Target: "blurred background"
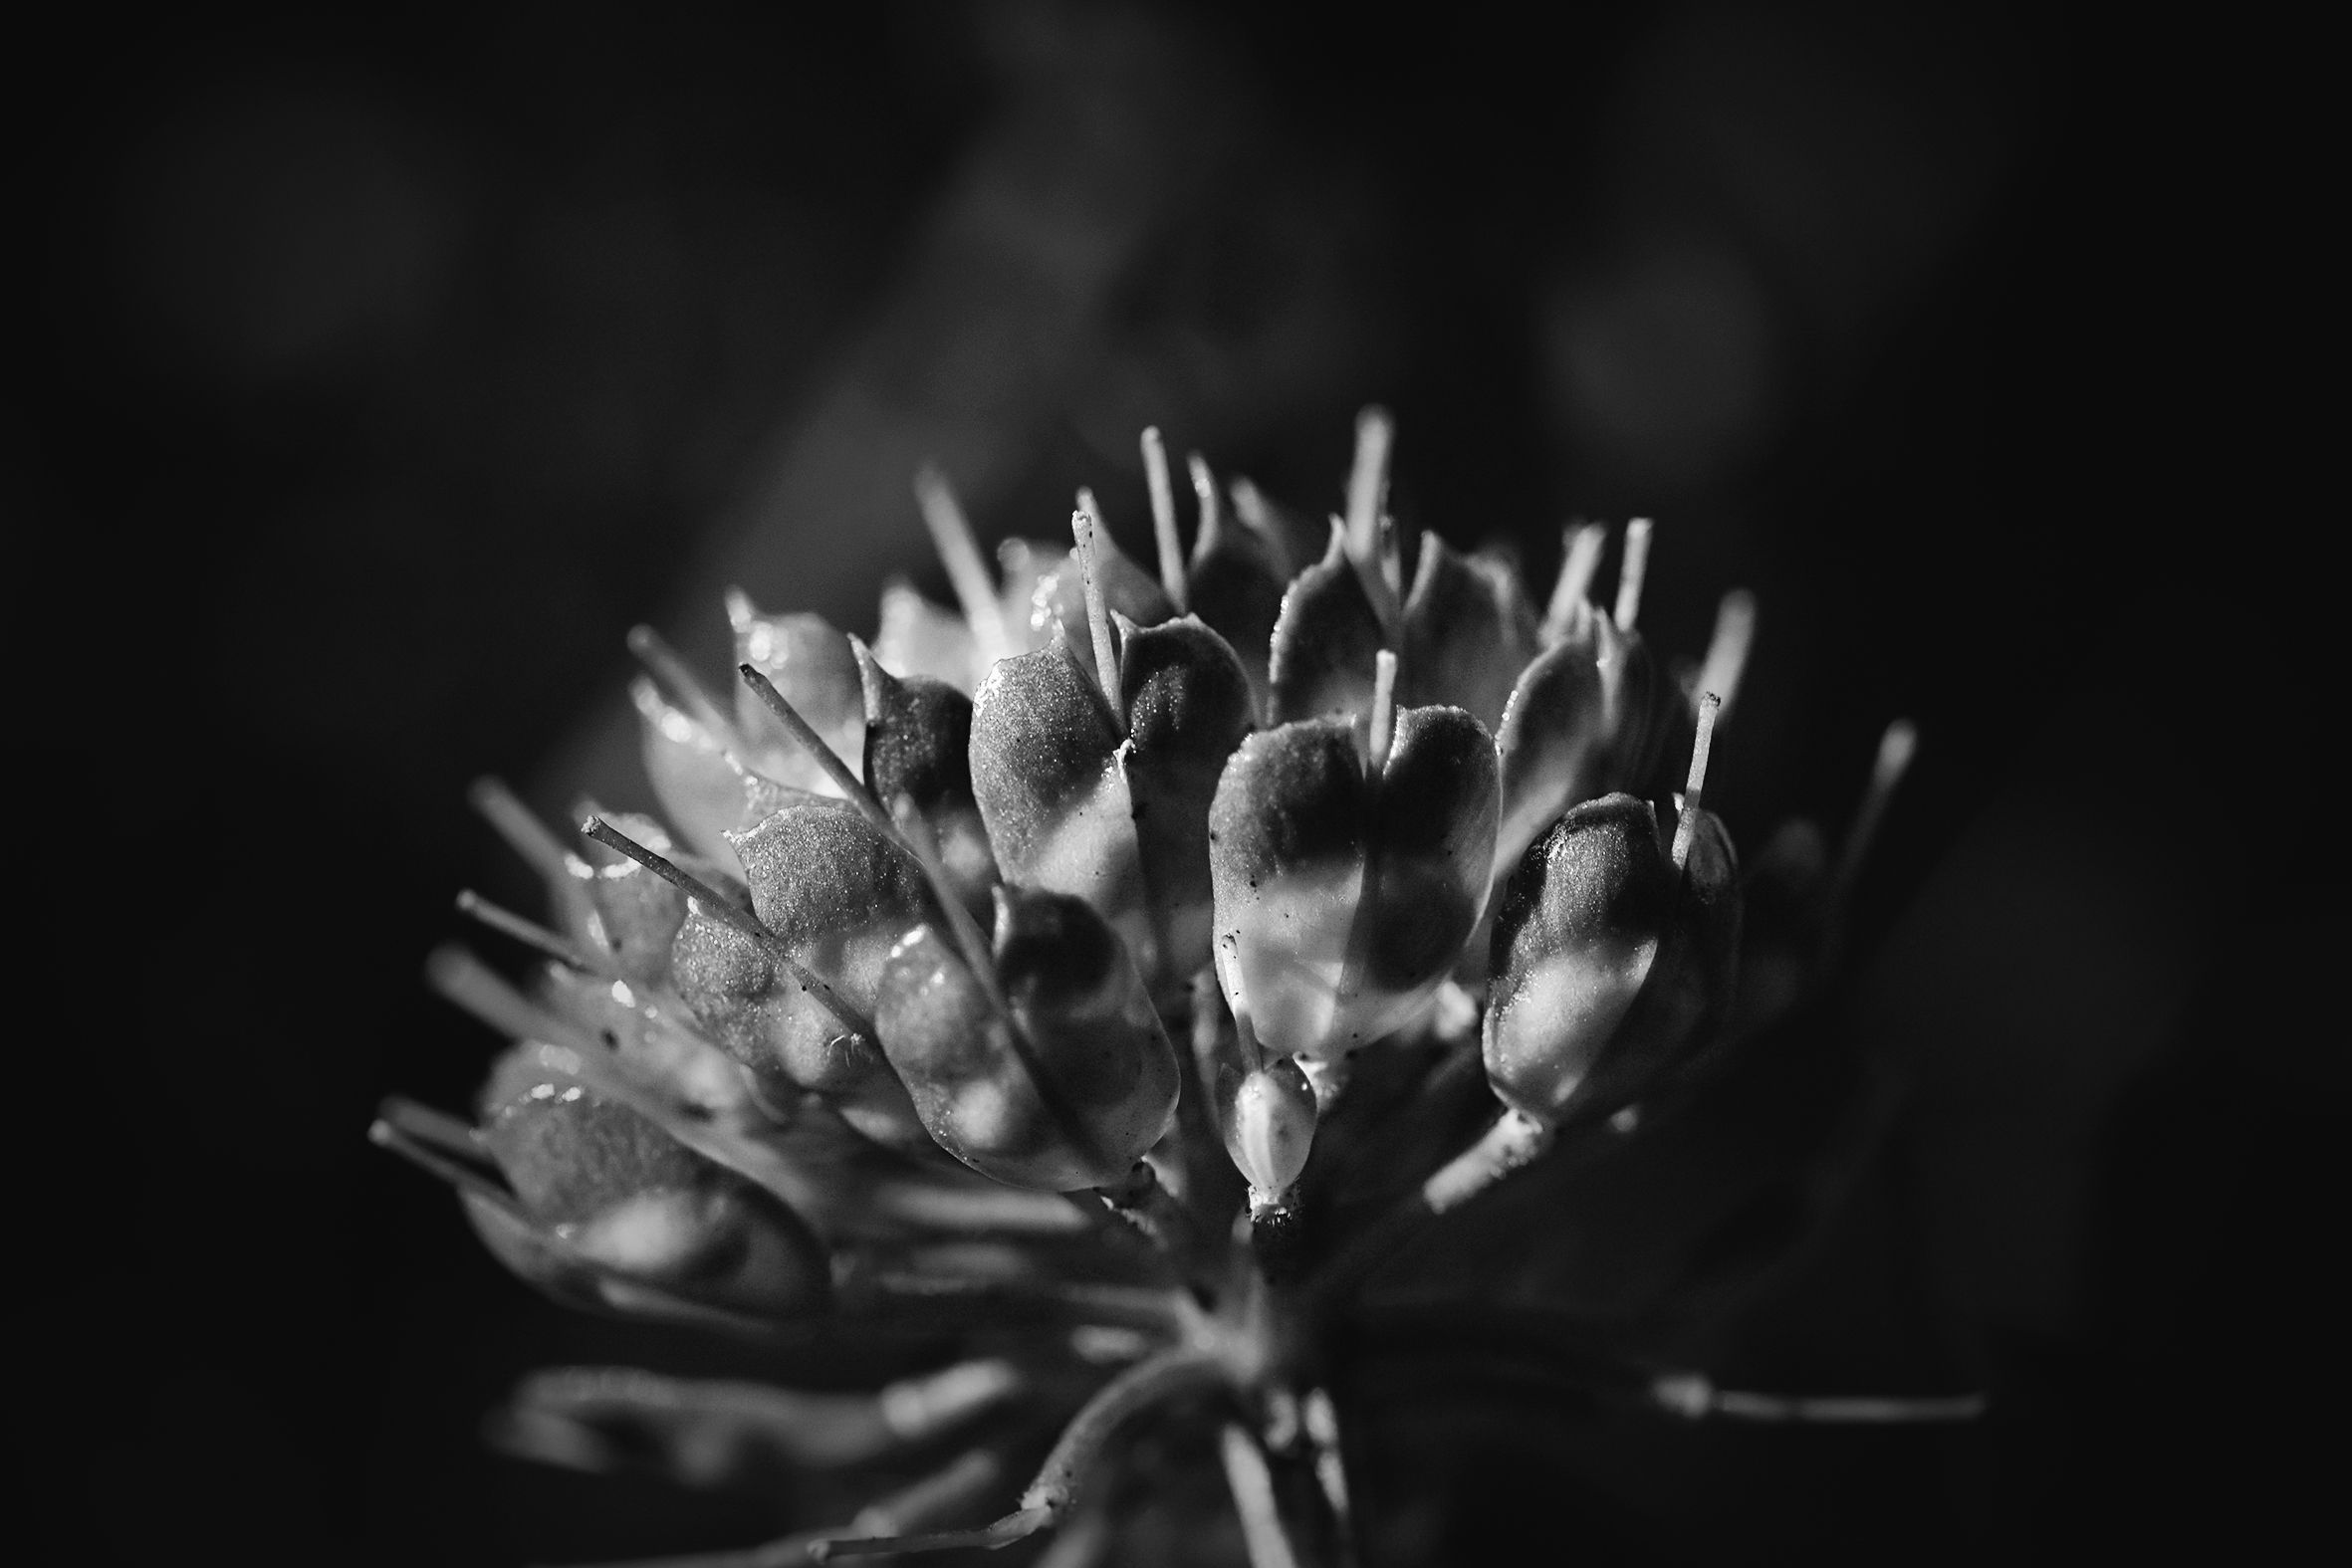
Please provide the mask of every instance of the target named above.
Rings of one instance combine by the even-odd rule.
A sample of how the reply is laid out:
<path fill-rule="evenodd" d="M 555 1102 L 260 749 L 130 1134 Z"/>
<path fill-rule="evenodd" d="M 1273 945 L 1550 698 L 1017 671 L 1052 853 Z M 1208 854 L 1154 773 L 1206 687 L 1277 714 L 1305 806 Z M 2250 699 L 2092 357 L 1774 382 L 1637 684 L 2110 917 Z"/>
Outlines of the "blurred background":
<path fill-rule="evenodd" d="M 246 1559 L 508 1564 L 745 1542 L 823 1500 L 786 1492 L 702 1498 L 543 1472 L 490 1455 L 480 1418 L 531 1365 L 706 1352 L 563 1316 L 497 1271 L 442 1193 L 363 1141 L 383 1093 L 464 1104 L 491 1045 L 418 983 L 460 885 L 528 905 L 530 882 L 463 805 L 469 779 L 502 773 L 556 820 L 580 791 L 639 805 L 622 633 L 649 620 L 717 674 L 725 585 L 870 633 L 879 581 L 902 572 L 945 600 L 907 486 L 918 460 L 943 463 L 985 537 L 1057 537 L 1082 482 L 1134 552 L 1149 542 L 1135 434 L 1146 423 L 1309 514 L 1336 508 L 1359 405 L 1395 410 L 1400 521 L 1516 551 L 1546 585 L 1569 517 L 1659 519 L 1643 629 L 1696 655 L 1725 588 L 1760 592 L 1763 639 L 1710 785 L 1746 842 L 1793 812 L 1843 819 L 1887 718 L 1912 714 L 1927 741 L 1862 893 L 1854 998 L 1836 1026 L 1902 1069 L 1902 1107 L 1839 1231 L 1718 1347 L 1763 1377 L 1991 1378 L 2004 1414 L 1961 1444 L 1648 1447 L 1561 1489 L 1549 1451 L 1471 1424 L 1414 1549 L 1463 1561 L 1538 1524 L 1588 1561 L 1701 1561 L 1737 1547 L 1923 1560 L 2069 1558 L 2127 1537 L 2287 1528 L 2322 1486 L 2291 1420 L 2335 1373 L 2317 1219 L 2345 1105 L 2342 1026 L 2311 1025 L 2345 926 L 2295 894 L 2343 883 L 2341 845 L 2309 821 L 2323 653 L 2291 585 L 2298 558 L 2231 525 L 2232 390 L 2190 371 L 2230 309 L 2208 261 L 2233 208 L 2179 78 L 2148 66 L 2156 41 L 2069 7 L 1563 7 L 1528 33 L 1460 8 L 1398 24 L 1358 8 L 1021 2 L 823 8 L 348 7 L 304 23 L 186 16 L 61 50 L 29 160 L 25 572 L 137 744 L 98 752 L 54 719 L 26 750 L 70 781 L 53 972 L 67 977 L 56 1106 L 77 1201 L 46 1198 L 23 1347 L 71 1346 L 74 1394 L 55 1414 L 57 1559 L 152 1561 L 164 1546 L 234 1544 Z"/>

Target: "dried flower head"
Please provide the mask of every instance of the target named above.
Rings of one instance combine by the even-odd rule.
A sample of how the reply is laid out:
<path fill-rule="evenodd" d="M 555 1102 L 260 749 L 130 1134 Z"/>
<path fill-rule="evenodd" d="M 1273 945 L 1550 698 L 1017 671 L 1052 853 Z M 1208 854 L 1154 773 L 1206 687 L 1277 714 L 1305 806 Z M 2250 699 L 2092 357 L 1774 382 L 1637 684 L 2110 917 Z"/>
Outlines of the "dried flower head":
<path fill-rule="evenodd" d="M 1406 1241 L 1552 1150 L 1638 1140 L 1821 978 L 1851 868 L 1912 750 L 1907 726 L 1891 727 L 1859 821 L 1834 866 L 1816 834 L 1787 832 L 1744 875 L 1725 823 L 1703 804 L 1713 732 L 1735 699 L 1756 613 L 1745 593 L 1725 599 L 1714 646 L 1688 681 L 1670 676 L 1637 630 L 1651 528 L 1627 527 L 1613 603 L 1591 602 L 1607 531 L 1578 527 L 1541 613 L 1509 563 L 1423 537 L 1411 570 L 1385 503 L 1389 421 L 1366 412 L 1342 516 L 1321 533 L 1190 460 L 1199 523 L 1187 554 L 1162 443 L 1145 431 L 1157 572 L 1122 555 L 1081 491 L 1067 549 L 1014 541 L 990 571 L 940 475 L 915 489 L 962 605 L 960 617 L 891 585 L 873 643 L 729 595 L 741 682 L 726 703 L 648 630 L 635 633 L 645 764 L 664 818 L 589 812 L 580 843 L 563 842 L 494 784 L 477 802 L 549 884 L 544 926 L 465 895 L 460 906 L 544 961 L 528 994 L 455 949 L 430 965 L 439 990 L 510 1036 L 470 1122 L 395 1100 L 373 1135 L 453 1183 L 485 1243 L 520 1276 L 568 1305 L 753 1335 L 954 1332 L 973 1355 L 864 1398 L 575 1370 L 530 1381 L 508 1417 L 509 1442 L 542 1458 L 596 1467 L 626 1447 L 692 1483 L 732 1445 L 763 1442 L 806 1463 L 854 1467 L 956 1436 L 954 1457 L 841 1524 L 707 1561 L 770 1564 L 1003 1543 L 1058 1530 L 1057 1564 L 1122 1560 L 1119 1471 L 1165 1431 L 1197 1433 L 1223 1469 L 1242 1548 L 1255 1566 L 1351 1559 L 1349 1484 L 1328 1345 L 1367 1276 Z M 1907 1421 L 1969 1416 L 1977 1401 L 1806 1400 L 1721 1392 L 1695 1370 L 1599 1360 L 1590 1378 L 1667 1416 Z M 1486 1103 L 1483 1133 L 1433 1148 L 1471 1099 Z"/>

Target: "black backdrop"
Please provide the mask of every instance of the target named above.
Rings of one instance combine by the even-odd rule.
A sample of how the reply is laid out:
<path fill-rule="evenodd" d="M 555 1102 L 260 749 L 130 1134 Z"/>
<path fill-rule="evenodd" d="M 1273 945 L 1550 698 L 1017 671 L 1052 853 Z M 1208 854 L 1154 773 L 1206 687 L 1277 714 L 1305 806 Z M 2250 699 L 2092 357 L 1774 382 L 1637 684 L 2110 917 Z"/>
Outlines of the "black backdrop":
<path fill-rule="evenodd" d="M 26 137 L 28 449 L 18 548 L 35 921 L 21 1111 L 38 1252 L 17 1295 L 54 1483 L 35 1528 L 59 1560 L 151 1560 L 175 1545 L 268 1560 L 517 1563 L 750 1539 L 807 1498 L 680 1499 L 646 1482 L 586 1483 L 490 1457 L 478 1421 L 522 1368 L 649 1348 L 539 1304 L 480 1255 L 445 1196 L 362 1141 L 382 1093 L 462 1103 L 489 1046 L 415 980 L 461 884 L 525 901 L 525 880 L 461 804 L 474 774 L 503 772 L 555 815 L 584 784 L 624 804 L 638 788 L 615 739 L 624 628 L 648 618 L 715 663 L 717 582 L 868 626 L 870 582 L 894 568 L 944 592 L 903 496 L 910 455 L 942 451 L 987 534 L 1051 535 L 1074 483 L 1093 482 L 1130 540 L 1142 505 L 1131 434 L 1146 419 L 1303 507 L 1331 505 L 1360 402 L 1398 411 L 1400 511 L 1460 542 L 1507 539 L 1546 574 L 1568 515 L 1661 518 L 1647 626 L 1690 648 L 1727 585 L 1763 592 L 1764 635 L 1719 791 L 1737 829 L 1846 807 L 1883 719 L 1910 711 L 1930 739 L 1864 895 L 1864 1018 L 1930 1062 L 1889 1167 L 1913 1208 L 1861 1221 L 1756 1329 L 1800 1365 L 1868 1317 L 1896 1257 L 1919 1315 L 2009 1395 L 2009 1417 L 1977 1449 L 1694 1457 L 1689 1494 L 1589 1476 L 1548 1527 L 1589 1561 L 1791 1550 L 2061 1557 L 2157 1535 L 2287 1527 L 2320 1482 L 2291 1419 L 2323 1394 L 2320 1194 L 2344 1100 L 2340 1040 L 2305 1024 L 2342 936 L 2293 900 L 2343 879 L 2318 787 L 2319 625 L 2302 613 L 2303 516 L 2256 503 L 2262 462 L 2299 427 L 2242 420 L 2242 386 L 2206 357 L 2252 306 L 2234 236 L 2262 203 L 2212 122 L 2243 87 L 2233 63 L 2078 12 L 1585 7 L 1524 36 L 1471 16 L 1035 5 L 868 7 L 853 17 L 505 6 L 450 17 L 366 7 L 297 27 L 253 17 L 88 31 L 57 53 Z M 1449 1518 L 1460 1555 L 1546 1520 L 1554 1479 L 1500 1457 Z"/>

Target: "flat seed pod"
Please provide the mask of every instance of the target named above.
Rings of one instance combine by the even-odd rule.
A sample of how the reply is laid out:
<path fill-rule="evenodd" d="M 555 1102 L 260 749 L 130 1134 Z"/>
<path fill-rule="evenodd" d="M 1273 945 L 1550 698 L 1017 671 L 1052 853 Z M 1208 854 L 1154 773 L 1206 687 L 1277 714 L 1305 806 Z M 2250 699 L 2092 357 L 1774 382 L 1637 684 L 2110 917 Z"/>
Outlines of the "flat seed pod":
<path fill-rule="evenodd" d="M 1248 1012 L 1267 1051 L 1328 1060 L 1379 1037 L 1408 1020 L 1443 982 L 1479 917 L 1487 892 L 1499 806 L 1493 745 L 1477 722 L 1457 708 L 1398 709 L 1385 766 L 1368 776 L 1361 723 L 1330 719 L 1301 721 L 1248 738 L 1224 770 L 1210 814 L 1217 939 L 1227 950 L 1220 974 L 1236 1012 Z"/>
<path fill-rule="evenodd" d="M 1275 545 L 1256 528 L 1224 522 L 1217 511 L 1205 508 L 1186 577 L 1188 610 L 1227 641 L 1248 677 L 1256 713 L 1268 712 L 1271 704 L 1270 667 L 1272 637 L 1280 617 L 1290 573 L 1282 570 Z"/>
<path fill-rule="evenodd" d="M 856 759 L 863 746 L 864 702 L 858 667 L 847 637 L 821 616 L 807 613 L 763 615 L 740 590 L 729 590 L 726 607 L 734 631 L 737 663 L 752 665 L 782 693 L 840 758 Z M 768 778 L 818 793 L 836 793 L 832 782 L 752 691 L 737 685 L 735 725 L 753 754 L 743 760 Z"/>
<path fill-rule="evenodd" d="M 1517 680 L 1541 649 L 1535 616 L 1509 563 L 1487 557 L 1458 555 L 1434 534 L 1424 534 L 1413 583 L 1403 610 L 1402 701 L 1415 705 L 1443 704 L 1463 708 L 1493 733 L 1501 721 Z"/>
<path fill-rule="evenodd" d="M 1218 633 L 1190 615 L 1149 628 L 1122 627 L 1120 663 L 1128 736 L 1121 760 L 1132 805 L 1132 822 L 1148 907 L 1158 916 L 1156 970 L 1144 972 L 1157 995 L 1184 986 L 1212 958 L 1213 889 L 1208 842 L 1210 808 L 1226 762 L 1252 729 L 1255 706 L 1248 678 L 1233 650 Z"/>
<path fill-rule="evenodd" d="M 506 1177 L 523 1211 L 563 1244 L 562 1249 L 517 1244 L 501 1250 L 531 1266 L 562 1267 L 566 1252 L 681 1295 L 738 1311 L 785 1313 L 822 1308 L 829 1293 L 829 1269 L 823 1249 L 799 1218 L 774 1198 L 681 1146 L 632 1111 L 604 1100 L 551 1064 L 563 1054 L 527 1042 L 502 1057 L 483 1096 L 483 1142 Z"/>
<path fill-rule="evenodd" d="M 586 843 L 582 849 L 592 868 L 585 883 L 594 912 L 586 935 L 590 943 L 610 956 L 614 967 L 627 979 L 641 985 L 662 985 L 668 978 L 671 948 L 686 911 L 685 894 L 637 862 L 593 843 Z M 680 859 L 667 831 L 651 817 L 621 813 L 610 818 L 621 831 L 660 854 Z M 693 864 L 687 856 L 689 869 L 708 878 L 716 867 Z"/>
<path fill-rule="evenodd" d="M 1353 562 L 1345 555 L 1341 532 L 1334 528 L 1324 558 L 1297 574 L 1286 592 L 1270 646 L 1270 717 L 1276 724 L 1370 711 L 1377 654 L 1387 645 L 1386 633 Z"/>
<path fill-rule="evenodd" d="M 988 891 L 1000 877 L 973 789 L 970 759 L 973 705 L 969 697 L 943 681 L 918 677 L 901 680 L 892 676 L 863 644 L 852 639 L 860 670 L 866 715 L 862 775 L 868 789 L 882 802 L 907 796 L 933 832 L 942 864 L 962 900 L 978 914 L 988 909 Z"/>
<path fill-rule="evenodd" d="M 1000 661 L 976 697 L 970 756 L 973 790 L 999 869 L 1014 883 L 1084 899 L 1118 931 L 1141 971 L 1155 974 L 1160 968 L 1160 936 L 1143 877 L 1129 783 L 1119 758 L 1124 740 L 1091 677 L 1064 645 L 1058 644 Z"/>
<path fill-rule="evenodd" d="M 824 978 L 847 1005 L 869 1016 L 889 950 L 907 930 L 937 913 L 918 870 L 847 803 L 825 798 L 792 805 L 731 840 L 747 871 L 752 910 L 806 968 Z M 697 910 L 689 915 L 673 948 L 673 981 L 681 997 L 717 1043 L 749 1068 L 772 1100 L 789 1100 L 790 1086 L 823 1094 L 856 1129 L 881 1142 L 900 1146 L 921 1139 L 905 1097 L 873 1040 L 854 1030 L 744 936 Z"/>
<path fill-rule="evenodd" d="M 1738 891 L 1728 838 L 1712 813 L 1700 812 L 1685 875 L 1679 877 L 1662 844 L 1654 810 L 1632 794 L 1617 793 L 1573 806 L 1529 852 L 1507 888 L 1494 927 L 1494 976 L 1483 1041 L 1488 1079 L 1505 1102 L 1546 1124 L 1602 1119 L 1635 1102 L 1684 1056 L 1706 1021 L 1729 1005 L 1738 938 Z"/>
<path fill-rule="evenodd" d="M 1663 751 L 1658 719 L 1665 682 L 1638 633 L 1620 632 L 1606 612 L 1579 605 L 1562 639 L 1533 659 L 1518 677 L 1498 731 L 1504 816 L 1498 836 L 1496 872 L 1498 878 L 1517 866 L 1527 847 L 1573 804 L 1645 784 Z M 1690 737 L 1685 733 L 1677 757 L 1688 757 Z"/>
<path fill-rule="evenodd" d="M 936 925 L 918 926 L 892 952 L 876 1011 L 877 1031 L 930 1136 L 956 1157 L 994 1179 L 1039 1191 L 1076 1191 L 1121 1181 L 1170 1127 L 1178 1094 L 1177 1060 L 1139 979 L 1112 929 L 1080 899 L 1000 886 L 989 956 L 996 974 L 983 980 Z"/>
<path fill-rule="evenodd" d="M 1066 552 L 1059 562 L 1037 579 L 1029 618 L 1033 650 L 1041 651 L 1057 645 L 1066 650 L 1078 667 L 1091 677 L 1095 671 L 1082 571 L 1074 552 Z M 1139 625 L 1155 625 L 1175 614 L 1175 607 L 1156 578 L 1120 551 L 1106 529 L 1095 529 L 1096 567 L 1106 607 Z"/>

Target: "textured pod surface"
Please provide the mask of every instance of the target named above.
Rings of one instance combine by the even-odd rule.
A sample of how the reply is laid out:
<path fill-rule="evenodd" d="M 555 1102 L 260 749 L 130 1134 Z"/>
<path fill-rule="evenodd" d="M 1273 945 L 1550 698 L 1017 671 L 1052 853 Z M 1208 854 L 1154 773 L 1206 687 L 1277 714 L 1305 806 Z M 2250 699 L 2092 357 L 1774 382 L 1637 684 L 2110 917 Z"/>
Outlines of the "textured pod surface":
<path fill-rule="evenodd" d="M 936 927 L 925 925 L 910 933 L 891 954 L 876 1020 L 883 1044 L 934 1140 L 973 1168 L 1008 1184 L 1048 1191 L 1071 1191 L 1118 1182 L 1168 1129 L 1179 1088 L 1177 1061 L 1143 988 L 1114 933 L 1081 900 L 1003 887 L 992 945 L 995 995 Z"/>
<path fill-rule="evenodd" d="M 1128 737 L 1121 761 L 1129 791 L 1138 860 L 1147 899 L 1157 918 L 1157 953 L 1146 978 L 1158 993 L 1181 987 L 1210 960 L 1214 896 L 1208 842 L 1210 808 L 1226 762 L 1252 729 L 1255 704 L 1245 670 L 1223 636 L 1189 615 L 1151 628 L 1124 628 L 1120 658 Z"/>
<path fill-rule="evenodd" d="M 751 909 L 806 967 L 827 980 L 846 1003 L 870 1016 L 889 949 L 908 929 L 937 913 L 918 870 L 845 801 L 807 799 L 787 807 L 731 840 L 746 869 Z M 887 1143 L 920 1138 L 905 1097 L 874 1042 L 854 1030 L 745 938 L 700 911 L 688 917 L 673 949 L 674 983 L 696 1017 L 722 1047 L 752 1070 L 775 1100 L 788 1098 L 788 1085 L 824 1094 L 858 1130 Z"/>
<path fill-rule="evenodd" d="M 1344 553 L 1342 535 L 1334 528 L 1322 560 L 1298 573 L 1286 592 L 1270 646 L 1270 718 L 1276 723 L 1368 713 L 1372 700 L 1377 654 L 1388 644 L 1385 630 L 1354 563 Z"/>
<path fill-rule="evenodd" d="M 1249 738 L 1226 767 L 1210 816 L 1218 938 L 1229 954 L 1229 1001 L 1252 1016 L 1261 1042 L 1275 1053 L 1335 1056 L 1388 1032 L 1411 1016 L 1445 978 L 1485 904 L 1498 810 L 1495 754 L 1483 728 L 1459 709 L 1398 710 L 1386 767 L 1368 778 L 1359 723 L 1332 719 L 1298 722 Z"/>
<path fill-rule="evenodd" d="M 796 1215 L 772 1198 L 680 1145 L 632 1111 L 602 1099 L 556 1067 L 562 1053 L 525 1043 L 503 1056 L 483 1094 L 483 1139 L 525 1212 L 562 1245 L 534 1247 L 511 1235 L 506 1249 L 562 1276 L 569 1254 L 715 1305 L 762 1310 L 815 1308 L 829 1292 L 829 1271 L 822 1248 Z M 580 1282 L 558 1278 L 550 1282 L 577 1289 Z"/>
<path fill-rule="evenodd" d="M 969 697 L 944 681 L 924 678 L 897 679 L 887 672 L 861 642 L 856 645 L 866 713 L 862 776 L 873 796 L 886 805 L 904 795 L 931 828 L 941 862 L 962 900 L 977 913 L 987 909 L 988 890 L 999 878 L 973 788 L 970 760 L 973 704 Z"/>
<path fill-rule="evenodd" d="M 1144 884 L 1133 797 L 1121 759 L 1124 740 L 1091 677 L 1063 646 L 1056 645 L 998 662 L 975 701 L 970 761 L 975 797 L 999 866 L 1007 879 L 1027 887 L 1068 894 L 1085 900 L 1116 928 L 1141 970 L 1152 974 L 1159 969 L 1159 927 Z"/>
<path fill-rule="evenodd" d="M 1683 1057 L 1705 1023 L 1728 1004 L 1738 945 L 1738 889 L 1728 839 L 1711 813 L 1701 812 L 1685 876 L 1677 877 L 1648 802 L 1620 792 L 1572 807 L 1527 855 L 1507 889 L 1495 923 L 1494 980 L 1483 1037 L 1488 1076 L 1499 1097 L 1529 1115 L 1550 1123 L 1604 1117 L 1634 1102 Z"/>

